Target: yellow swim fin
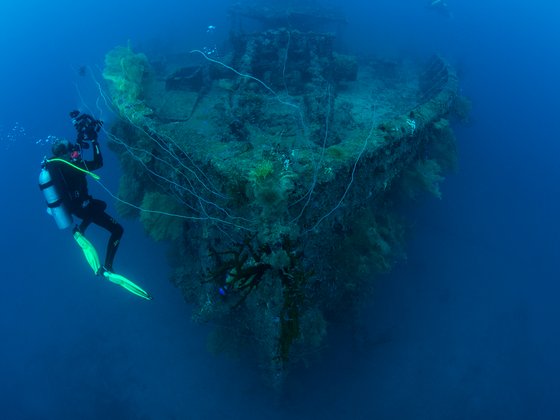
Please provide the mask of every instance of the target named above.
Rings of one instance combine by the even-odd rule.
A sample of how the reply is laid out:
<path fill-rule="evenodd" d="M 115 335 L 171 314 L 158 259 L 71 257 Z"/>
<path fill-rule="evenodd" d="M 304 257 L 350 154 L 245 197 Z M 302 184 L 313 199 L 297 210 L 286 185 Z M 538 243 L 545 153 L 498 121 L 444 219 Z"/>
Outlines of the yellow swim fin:
<path fill-rule="evenodd" d="M 95 274 L 97 275 L 101 266 L 98 254 L 94 246 L 85 237 L 82 233 L 76 230 L 73 235 L 74 238 L 80 247 L 81 247 L 87 261 L 90 266 Z"/>
<path fill-rule="evenodd" d="M 152 298 L 147 292 L 137 285 L 123 276 L 109 271 L 104 271 L 103 276 L 112 282 L 119 285 L 127 290 L 132 293 L 147 300 L 151 300 Z"/>
<path fill-rule="evenodd" d="M 119 285 L 134 294 L 150 301 L 152 298 L 147 292 L 137 285 L 123 276 L 100 268 L 101 266 L 98 254 L 94 246 L 85 237 L 82 233 L 76 230 L 73 235 L 74 238 L 82 250 L 88 263 L 96 275 L 103 272 L 103 276 L 112 282 Z"/>

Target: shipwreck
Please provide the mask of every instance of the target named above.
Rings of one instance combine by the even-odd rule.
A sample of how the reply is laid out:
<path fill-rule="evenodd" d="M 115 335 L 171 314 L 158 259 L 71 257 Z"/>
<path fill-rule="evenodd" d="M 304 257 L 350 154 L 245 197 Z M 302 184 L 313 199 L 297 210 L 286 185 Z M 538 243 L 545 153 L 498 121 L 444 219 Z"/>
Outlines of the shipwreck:
<path fill-rule="evenodd" d="M 335 35 L 330 32 L 284 26 L 282 18 L 267 15 L 266 24 L 257 30 L 232 29 L 228 50 L 218 54 L 195 50 L 181 56 L 152 58 L 125 45 L 107 52 L 103 74 L 106 84 L 106 97 L 118 117 L 109 132 L 111 149 L 119 155 L 122 166 L 118 205 L 120 214 L 138 218 L 154 240 L 170 241 L 173 282 L 193 309 L 193 319 L 215 326 L 209 345 L 216 351 L 249 352 L 272 386 L 280 389 L 289 371 L 318 352 L 324 344 L 329 322 L 365 301 L 378 273 L 387 272 L 403 254 L 405 222 L 399 215 L 395 197 L 412 196 L 424 190 L 440 197 L 439 184 L 455 164 L 455 139 L 449 119 L 465 114 L 466 102 L 459 94 L 457 72 L 440 56 L 427 57 L 422 63 L 350 55 L 335 51 Z M 261 16 L 255 10 L 233 9 L 236 20 Z M 318 21 L 342 22 L 329 14 Z"/>

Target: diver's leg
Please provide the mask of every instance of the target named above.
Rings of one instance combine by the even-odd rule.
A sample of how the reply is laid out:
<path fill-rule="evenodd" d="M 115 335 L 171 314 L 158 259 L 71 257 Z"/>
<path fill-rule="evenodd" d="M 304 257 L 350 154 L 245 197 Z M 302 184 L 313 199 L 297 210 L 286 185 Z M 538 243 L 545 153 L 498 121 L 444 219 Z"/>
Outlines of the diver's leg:
<path fill-rule="evenodd" d="M 113 262 L 124 231 L 123 227 L 118 222 L 105 212 L 101 211 L 95 213 L 91 220 L 95 224 L 105 229 L 111 233 L 107 247 L 106 256 L 104 265 L 107 270 L 112 271 Z"/>
<path fill-rule="evenodd" d="M 112 272 L 113 270 L 113 262 L 124 231 L 123 227 L 118 223 L 111 217 L 107 215 L 110 220 L 111 225 L 111 229 L 107 229 L 111 232 L 111 235 L 108 242 L 106 254 L 105 265 L 106 269 Z"/>
<path fill-rule="evenodd" d="M 84 233 L 87 228 L 91 223 L 91 219 L 85 217 L 77 228 L 83 235 Z"/>
<path fill-rule="evenodd" d="M 93 219 L 96 215 L 104 212 L 107 206 L 107 204 L 103 201 L 90 198 L 87 202 L 86 206 L 76 209 L 73 213 L 83 220 L 78 227 L 78 230 L 83 234 L 84 234 L 89 225 L 92 223 Z"/>

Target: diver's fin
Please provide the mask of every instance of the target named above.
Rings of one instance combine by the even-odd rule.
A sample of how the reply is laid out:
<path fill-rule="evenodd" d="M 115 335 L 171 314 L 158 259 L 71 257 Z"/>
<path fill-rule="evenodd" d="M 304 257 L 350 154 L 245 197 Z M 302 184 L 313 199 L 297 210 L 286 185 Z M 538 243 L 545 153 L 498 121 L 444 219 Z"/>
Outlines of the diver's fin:
<path fill-rule="evenodd" d="M 73 235 L 74 238 L 78 244 L 81 248 L 85 256 L 88 263 L 92 269 L 95 274 L 97 274 L 101 266 L 98 254 L 94 246 L 87 240 L 83 234 L 77 230 L 76 230 Z"/>
<path fill-rule="evenodd" d="M 147 300 L 151 300 L 152 298 L 147 292 L 137 285 L 123 276 L 109 271 L 104 271 L 103 276 L 112 282 L 119 285 L 127 290 L 132 293 Z"/>

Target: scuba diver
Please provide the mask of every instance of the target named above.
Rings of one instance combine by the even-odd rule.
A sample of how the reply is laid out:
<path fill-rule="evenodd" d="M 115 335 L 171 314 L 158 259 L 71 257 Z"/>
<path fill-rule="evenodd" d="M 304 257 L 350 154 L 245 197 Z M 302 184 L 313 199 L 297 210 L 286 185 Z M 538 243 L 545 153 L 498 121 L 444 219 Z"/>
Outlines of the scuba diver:
<path fill-rule="evenodd" d="M 113 271 L 113 262 L 124 231 L 123 227 L 112 217 L 106 213 L 107 204 L 103 200 L 94 199 L 88 192 L 87 176 L 99 179 L 93 172 L 103 166 L 103 160 L 97 138 L 103 122 L 95 119 L 87 114 L 82 114 L 78 111 L 71 111 L 70 116 L 77 133 L 77 139 L 75 145 L 64 139 L 58 139 L 53 142 L 52 147 L 53 158 L 44 159 L 39 180 L 40 188 L 43 192 L 47 202 L 48 212 L 54 219 L 60 229 L 66 229 L 73 224 L 73 215 L 81 219 L 81 223 L 73 228 L 73 237 L 82 249 L 88 263 L 96 275 L 102 276 L 120 285 L 131 292 L 147 299 L 151 299 L 148 293 L 127 279 Z M 86 230 L 92 222 L 110 232 L 103 266 L 100 263 L 97 252 L 92 244 L 84 236 Z M 91 144 L 93 151 L 93 160 L 85 160 L 82 155 L 83 149 L 89 149 Z"/>

